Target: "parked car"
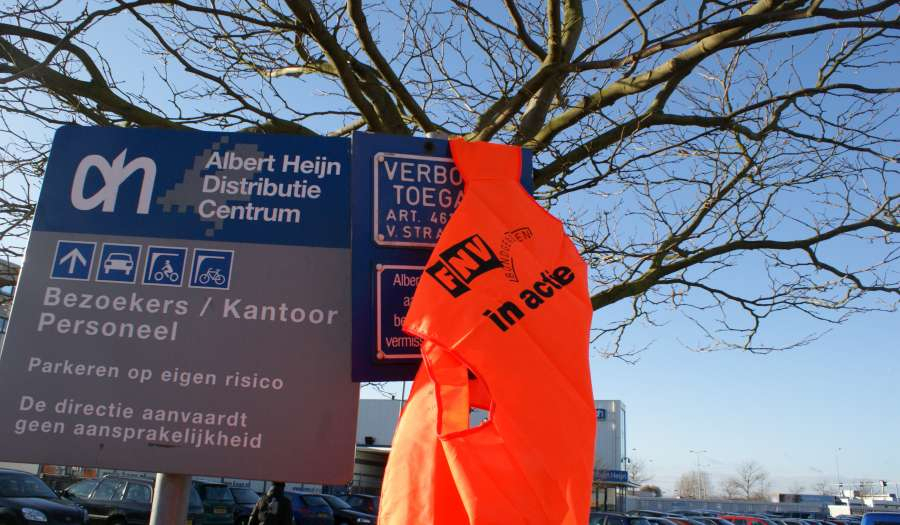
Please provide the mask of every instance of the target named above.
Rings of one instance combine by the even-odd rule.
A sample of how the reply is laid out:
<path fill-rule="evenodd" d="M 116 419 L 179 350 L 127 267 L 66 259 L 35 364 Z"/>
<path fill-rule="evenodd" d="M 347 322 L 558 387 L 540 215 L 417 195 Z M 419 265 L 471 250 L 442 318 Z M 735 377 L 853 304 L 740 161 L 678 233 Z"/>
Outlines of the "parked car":
<path fill-rule="evenodd" d="M 356 525 L 373 524 L 378 520 L 376 515 L 361 512 L 354 509 L 344 500 L 334 495 L 322 494 L 321 496 L 331 508 L 333 512 L 335 525 Z"/>
<path fill-rule="evenodd" d="M 334 514 L 331 508 L 320 494 L 291 491 L 285 491 L 285 496 L 289 498 L 291 502 L 294 519 L 296 525 L 334 525 Z"/>
<path fill-rule="evenodd" d="M 827 519 L 826 521 L 836 525 L 853 525 L 861 523 L 862 516 L 854 516 L 843 515 Z"/>
<path fill-rule="evenodd" d="M 366 513 L 376 515 L 378 514 L 379 506 L 379 496 L 360 494 L 351 494 L 343 497 L 343 498 L 353 509 Z"/>
<path fill-rule="evenodd" d="M 895 525 L 900 524 L 900 513 L 888 512 L 870 512 L 864 514 L 860 523 L 860 525 Z"/>
<path fill-rule="evenodd" d="M 590 513 L 589 525 L 651 525 L 647 518 L 639 516 L 630 516 L 623 513 L 605 512 L 599 512 L 595 511 Z"/>
<path fill-rule="evenodd" d="M 38 477 L 28 473 L 11 469 L 0 469 L 0 525 L 33 523 L 60 524 L 88 524 L 88 514 L 85 509 L 73 502 L 59 497 L 51 488 Z"/>
<path fill-rule="evenodd" d="M 92 523 L 116 525 L 145 525 L 149 523 L 154 485 L 154 480 L 121 476 L 104 476 L 103 478 L 82 480 L 64 489 L 62 495 L 86 508 Z M 187 520 L 188 525 L 206 525 L 203 516 L 203 507 L 198 494 L 192 488 L 190 496 Z"/>
<path fill-rule="evenodd" d="M 647 510 L 634 510 L 627 513 L 627 514 L 632 516 L 636 516 L 657 517 L 663 518 L 674 515 L 672 513 L 668 512 L 655 511 Z"/>
<path fill-rule="evenodd" d="M 229 487 L 235 502 L 234 513 L 234 525 L 246 525 L 252 512 L 252 511 L 260 497 L 256 492 L 248 488 L 238 487 Z"/>
<path fill-rule="evenodd" d="M 787 525 L 821 525 L 821 521 L 809 519 L 791 518 L 782 518 L 781 520 Z"/>
<path fill-rule="evenodd" d="M 662 517 L 648 516 L 644 518 L 652 525 L 680 525 L 674 521 L 673 522 L 671 517 Z"/>
<path fill-rule="evenodd" d="M 205 525 L 233 525 L 235 509 L 235 500 L 227 484 L 215 482 L 194 481 L 193 485 L 199 495 L 203 508 Z"/>
<path fill-rule="evenodd" d="M 756 516 L 740 515 L 722 515 L 721 518 L 729 521 L 735 525 L 774 525 L 774 523 L 766 518 Z"/>
<path fill-rule="evenodd" d="M 686 517 L 682 516 L 670 515 L 666 519 L 673 521 L 677 525 L 705 525 L 702 521 L 698 521 L 695 517 Z"/>
<path fill-rule="evenodd" d="M 692 518 L 706 525 L 732 525 L 730 521 L 720 518 L 716 517 L 704 516 L 699 516 Z"/>

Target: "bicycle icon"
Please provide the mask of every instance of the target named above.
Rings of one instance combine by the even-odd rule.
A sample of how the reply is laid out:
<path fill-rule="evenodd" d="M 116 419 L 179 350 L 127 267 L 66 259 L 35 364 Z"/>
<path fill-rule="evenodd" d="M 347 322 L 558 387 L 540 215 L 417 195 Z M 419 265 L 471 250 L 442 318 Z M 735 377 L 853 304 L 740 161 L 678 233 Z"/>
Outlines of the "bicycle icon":
<path fill-rule="evenodd" d="M 220 286 L 224 285 L 226 281 L 226 277 L 222 273 L 220 269 L 216 268 L 209 268 L 206 272 L 198 277 L 198 282 L 201 284 L 207 284 L 211 282 L 211 281 Z"/>
<path fill-rule="evenodd" d="M 228 250 L 195 249 L 194 253 L 189 286 L 195 288 L 208 288 L 225 290 L 229 289 L 234 251 Z"/>

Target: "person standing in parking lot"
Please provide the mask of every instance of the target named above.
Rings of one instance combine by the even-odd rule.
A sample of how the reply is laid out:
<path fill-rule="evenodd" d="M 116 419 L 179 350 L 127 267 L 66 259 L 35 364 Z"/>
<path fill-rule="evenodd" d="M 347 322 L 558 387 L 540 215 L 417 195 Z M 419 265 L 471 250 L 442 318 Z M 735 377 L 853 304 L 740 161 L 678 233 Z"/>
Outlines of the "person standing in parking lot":
<path fill-rule="evenodd" d="M 250 515 L 248 525 L 293 525 L 292 509 L 290 500 L 285 496 L 284 491 L 285 486 L 284 482 L 273 482 L 272 486 L 266 494 L 260 498 Z"/>

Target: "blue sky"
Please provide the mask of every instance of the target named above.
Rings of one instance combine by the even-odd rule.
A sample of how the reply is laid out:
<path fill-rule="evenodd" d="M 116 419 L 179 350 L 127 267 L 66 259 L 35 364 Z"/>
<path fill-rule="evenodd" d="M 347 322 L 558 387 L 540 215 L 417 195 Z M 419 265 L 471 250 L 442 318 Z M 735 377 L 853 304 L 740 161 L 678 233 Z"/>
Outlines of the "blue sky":
<path fill-rule="evenodd" d="M 707 450 L 700 458 L 701 468 L 709 473 L 717 487 L 744 461 L 755 460 L 770 473 L 774 490 L 790 491 L 799 484 L 811 491 L 816 482 L 836 483 L 838 463 L 842 482 L 847 485 L 856 480 L 886 480 L 900 484 L 900 455 L 896 451 L 900 436 L 900 419 L 895 417 L 900 399 L 900 367 L 896 342 L 900 336 L 897 314 L 875 313 L 851 319 L 806 347 L 763 355 L 732 351 L 706 353 L 692 352 L 674 340 L 690 331 L 674 326 L 640 355 L 636 364 L 595 356 L 591 360 L 591 376 L 596 399 L 622 399 L 627 409 L 627 446 L 630 457 L 644 461 L 652 480 L 670 494 L 679 476 L 696 468 L 696 456 L 689 450 Z M 769 328 L 775 331 L 795 331 L 795 323 L 787 322 Z M 365 388 L 362 396 L 374 398 L 381 394 Z M 401 385 L 393 385 L 399 398 Z"/>
<path fill-rule="evenodd" d="M 775 319 L 766 331 L 776 339 L 830 329 L 826 335 L 804 348 L 764 356 L 736 352 L 694 353 L 682 345 L 696 332 L 675 315 L 663 328 L 639 328 L 634 344 L 652 343 L 635 365 L 596 356 L 590 362 L 596 398 L 622 400 L 628 409 L 628 445 L 630 456 L 644 460 L 654 481 L 669 492 L 678 476 L 696 467 L 695 458 L 688 450 L 705 449 L 700 463 L 718 485 L 743 460 L 757 460 L 771 473 L 776 489 L 787 490 L 798 482 L 810 489 L 817 480 L 836 481 L 836 453 L 843 481 L 864 478 L 900 482 L 900 418 L 896 417 L 900 398 L 900 360 L 897 355 L 900 330 L 898 315 L 877 313 L 856 317 L 843 325 L 828 327 L 791 315 Z M 145 86 L 149 95 L 159 88 L 150 68 L 160 63 L 150 58 L 137 59 L 127 32 L 105 23 L 93 36 L 104 44 L 104 54 L 112 63 L 118 79 L 133 87 Z M 380 394 L 365 388 L 363 396 L 375 397 Z M 602 310 L 594 317 L 599 321 L 610 314 Z M 390 386 L 399 393 L 400 384 Z M 157 101 L 168 95 L 160 93 Z"/>
<path fill-rule="evenodd" d="M 695 467 L 696 458 L 688 450 L 709 450 L 701 456 L 701 464 L 717 484 L 744 460 L 756 460 L 772 474 L 775 488 L 788 489 L 798 482 L 810 489 L 818 479 L 833 483 L 837 477 L 835 457 L 838 447 L 842 481 L 861 478 L 900 481 L 900 456 L 896 449 L 900 436 L 900 421 L 895 416 L 900 398 L 900 371 L 896 344 L 900 331 L 896 314 L 873 314 L 853 319 L 805 348 L 764 355 L 736 352 L 694 353 L 671 341 L 660 340 L 634 366 L 614 359 L 592 359 L 592 376 L 596 396 L 624 400 L 627 409 L 629 453 L 647 463 L 649 474 L 664 488 L 671 489 L 679 475 Z M 792 330 L 786 323 L 775 330 Z"/>

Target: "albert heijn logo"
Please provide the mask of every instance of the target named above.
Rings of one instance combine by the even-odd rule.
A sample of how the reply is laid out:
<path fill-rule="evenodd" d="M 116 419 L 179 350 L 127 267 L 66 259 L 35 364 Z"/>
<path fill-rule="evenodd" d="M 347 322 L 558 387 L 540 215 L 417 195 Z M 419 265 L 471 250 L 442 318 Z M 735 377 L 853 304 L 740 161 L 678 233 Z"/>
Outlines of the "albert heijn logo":
<path fill-rule="evenodd" d="M 478 277 L 488 272 L 502 267 L 501 263 L 497 256 L 480 235 L 475 234 L 451 246 L 440 253 L 438 262 L 425 269 L 434 279 L 454 297 L 459 297 L 470 290 L 469 285 Z"/>
<path fill-rule="evenodd" d="M 110 163 L 102 156 L 94 154 L 84 157 L 77 167 L 74 175 L 70 196 L 72 205 L 78 210 L 92 210 L 102 205 L 102 212 L 114 212 L 120 186 L 134 173 L 141 172 L 142 179 L 140 192 L 136 208 L 136 214 L 148 214 L 154 186 L 156 173 L 156 163 L 148 157 L 138 157 L 125 164 L 127 149 L 125 149 Z M 90 196 L 85 195 L 89 174 L 95 169 L 102 176 L 103 186 Z"/>

